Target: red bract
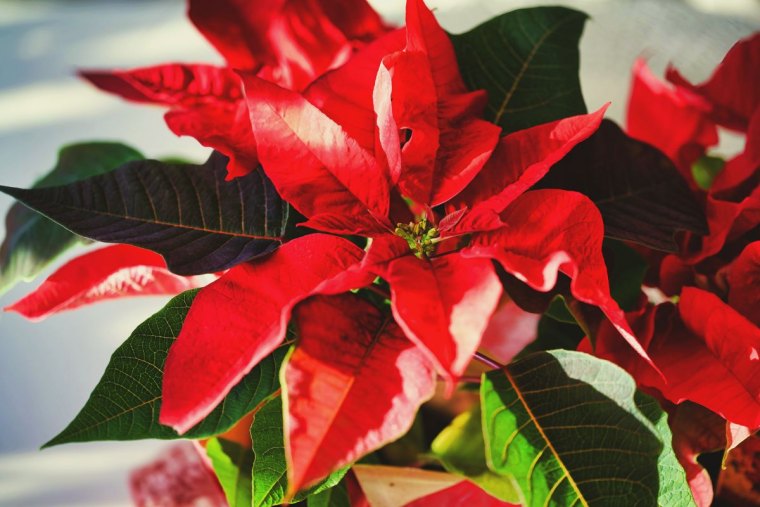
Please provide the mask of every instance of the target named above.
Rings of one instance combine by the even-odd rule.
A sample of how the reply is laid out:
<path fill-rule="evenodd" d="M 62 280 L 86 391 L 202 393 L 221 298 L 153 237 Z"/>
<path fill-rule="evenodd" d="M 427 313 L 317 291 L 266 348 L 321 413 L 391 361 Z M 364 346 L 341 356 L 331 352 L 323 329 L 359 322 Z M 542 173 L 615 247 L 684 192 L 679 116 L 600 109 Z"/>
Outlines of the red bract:
<path fill-rule="evenodd" d="M 647 354 L 636 339 L 628 324 L 622 311 L 610 295 L 607 273 L 601 249 L 604 232 L 603 222 L 596 206 L 586 197 L 578 193 L 559 190 L 537 190 L 523 194 L 501 214 L 502 228 L 474 236 L 472 246 L 465 250 L 466 255 L 481 257 L 494 258 L 509 272 L 536 290 L 547 291 L 554 287 L 560 271 L 572 279 L 571 292 L 580 301 L 597 306 L 602 310 L 610 321 L 640 357 L 647 358 Z M 556 212 L 557 208 L 563 210 L 562 214 Z"/>
<path fill-rule="evenodd" d="M 483 333 L 501 295 L 502 289 L 490 260 L 469 258 L 454 253 L 430 259 L 421 259 L 409 254 L 393 260 L 374 272 L 387 280 L 391 287 L 391 305 L 395 318 L 410 339 L 426 352 L 442 374 L 450 379 L 461 376 L 479 345 Z"/>
<path fill-rule="evenodd" d="M 466 215 L 452 225 L 450 233 L 458 233 L 501 228 L 502 222 L 498 217 L 511 203 L 548 173 L 551 167 L 571 151 L 573 147 L 590 136 L 598 129 L 603 116 L 608 106 L 605 105 L 593 114 L 567 118 L 519 131 L 502 138 L 495 149 L 491 158 L 470 184 L 447 204 L 447 211 L 453 215 L 455 210 L 468 210 Z"/>
<path fill-rule="evenodd" d="M 711 106 L 710 115 L 711 119 L 722 126 L 736 130 L 746 132 L 751 118 L 760 104 L 760 87 L 756 86 L 760 78 L 760 34 L 756 34 L 736 43 L 729 51 L 723 60 L 706 82 L 699 85 L 693 85 L 672 66 L 668 68 L 666 75 L 668 80 L 706 99 Z"/>
<path fill-rule="evenodd" d="M 711 233 L 703 238 L 699 249 L 688 253 L 688 260 L 693 264 L 719 252 L 726 244 L 742 238 L 744 234 L 757 227 L 760 223 L 760 150 L 760 107 L 754 114 L 750 123 L 744 151 L 727 162 L 721 172 L 716 178 L 708 193 L 706 203 L 706 212 Z"/>
<path fill-rule="evenodd" d="M 404 507 L 455 507 L 466 505 L 469 507 L 515 507 L 515 504 L 504 502 L 493 497 L 469 480 L 463 480 L 453 486 L 423 497 L 406 504 Z"/>
<path fill-rule="evenodd" d="M 186 431 L 211 411 L 235 384 L 260 361 L 280 345 L 285 336 L 291 310 L 300 301 L 312 294 L 325 289 L 325 282 L 346 270 L 361 259 L 361 250 L 345 239 L 322 235 L 312 235 L 287 243 L 269 258 L 235 267 L 218 280 L 199 292 L 184 322 L 181 334 L 172 346 L 164 368 L 163 399 L 160 421 L 182 432 Z M 351 284 L 337 292 L 351 288 Z"/>
<path fill-rule="evenodd" d="M 354 41 L 367 41 L 383 33 L 387 28 L 380 18 L 364 0 L 353 1 L 315 0 L 276 0 L 268 2 L 251 2 L 244 0 L 191 0 L 188 15 L 199 30 L 225 58 L 230 67 L 242 70 L 261 70 L 263 76 L 291 88 L 301 89 L 325 70 L 345 59 Z"/>
<path fill-rule="evenodd" d="M 217 49 L 227 61 L 227 68 L 208 65 L 170 64 L 125 71 L 85 71 L 80 74 L 98 87 L 130 101 L 153 103 L 171 107 L 165 118 L 170 129 L 176 134 L 194 137 L 203 145 L 216 149 L 231 158 L 228 168 L 230 178 L 244 175 L 255 169 L 258 163 L 256 143 L 251 131 L 246 105 L 242 98 L 241 81 L 232 69 L 255 72 L 263 78 L 293 89 L 302 89 L 325 71 L 346 61 L 354 48 L 384 33 L 389 29 L 365 1 L 340 2 L 316 0 L 284 0 L 262 2 L 191 0 L 188 15 L 199 30 Z"/>
<path fill-rule="evenodd" d="M 628 113 L 628 134 L 654 145 L 666 153 L 675 163 L 704 203 L 710 234 L 702 238 L 693 238 L 685 243 L 684 258 L 693 265 L 718 253 L 726 244 L 738 239 L 760 223 L 760 189 L 757 184 L 760 171 L 760 98 L 757 91 L 760 45 L 760 35 L 755 35 L 739 42 L 732 48 L 707 82 L 698 86 L 691 85 L 673 68 L 668 69 L 668 79 L 676 85 L 672 87 L 657 80 L 640 60 L 634 65 L 634 79 Z M 727 162 L 705 195 L 697 186 L 692 174 L 692 166 L 708 148 L 718 143 L 716 124 L 747 133 L 744 151 Z"/>
<path fill-rule="evenodd" d="M 743 238 L 760 224 L 760 187 L 758 183 L 760 176 L 760 142 L 760 107 L 755 112 L 750 122 L 744 151 L 726 162 L 722 170 L 716 177 L 705 198 L 705 208 L 709 226 L 710 234 L 689 244 L 683 256 L 691 264 L 696 264 L 718 253 L 727 246 L 734 244 L 733 250 L 742 247 Z"/>
<path fill-rule="evenodd" d="M 299 333 L 299 344 L 283 367 L 285 402 L 288 412 L 285 425 L 290 473 L 288 483 L 291 494 L 325 476 L 335 469 L 352 462 L 407 432 L 420 405 L 432 397 L 435 387 L 435 375 L 431 365 L 421 352 L 410 343 L 390 315 L 383 315 L 370 303 L 355 295 L 346 294 L 332 297 L 316 296 L 301 304 L 296 310 L 295 319 Z"/>
<path fill-rule="evenodd" d="M 330 337 L 308 309 L 298 317 L 299 328 L 323 339 L 297 347 L 285 370 L 289 421 L 298 421 L 287 442 L 293 492 L 400 434 L 399 428 L 408 428 L 427 387 L 411 398 L 403 385 L 427 386 L 431 363 L 451 388 L 473 356 L 503 291 L 491 258 L 541 290 L 551 290 L 559 270 L 574 278 L 572 290 L 579 300 L 600 306 L 642 356 L 646 357 L 610 295 L 601 248 L 603 229 L 598 211 L 586 197 L 559 190 L 524 193 L 550 166 L 598 128 L 605 109 L 515 133 L 499 141 L 500 128 L 478 118 L 484 95 L 467 91 L 461 80 L 450 41 L 421 0 L 408 1 L 405 46 L 397 50 L 399 32 L 392 33 L 357 53 L 347 65 L 326 75 L 302 95 L 249 73 L 241 73 L 261 165 L 281 195 L 308 219 L 306 225 L 328 233 L 369 236 L 372 240 L 365 254 L 343 239 L 318 234 L 294 240 L 270 257 L 234 269 L 198 295 L 166 363 L 161 421 L 183 432 L 204 417 L 249 369 L 281 343 L 292 306 L 314 293 L 336 293 L 369 285 L 377 275 L 389 282 L 393 324 L 378 334 L 416 359 L 417 369 L 403 374 L 404 381 L 390 382 L 375 368 L 366 368 L 360 382 L 384 386 L 373 399 L 373 418 L 356 418 L 351 411 L 325 398 L 333 388 L 307 389 L 301 386 L 334 386 L 344 363 L 322 368 L 335 359 L 323 353 L 325 339 L 354 358 L 364 346 L 370 358 L 377 352 L 362 339 L 348 345 L 334 341 L 341 336 L 368 336 L 377 331 L 377 323 L 347 310 L 352 317 L 326 319 L 344 330 Z M 334 444 L 332 420 L 356 423 L 347 441 Z M 347 71 L 358 88 L 340 99 L 331 95 Z M 462 249 L 463 233 L 472 233 L 472 247 Z M 417 348 L 397 343 L 402 332 Z M 396 413 L 393 400 L 404 398 L 403 411 Z M 330 458 L 315 462 L 316 453 L 329 453 Z M 498 142 L 500 149 L 487 164 Z M 376 315 L 368 308 L 358 313 Z"/>
<path fill-rule="evenodd" d="M 735 261 L 727 268 L 728 296 L 728 304 L 756 325 L 760 327 L 760 281 L 760 241 L 755 241 L 746 247 Z"/>
<path fill-rule="evenodd" d="M 40 320 L 59 312 L 73 309 L 100 301 L 131 296 L 160 295 L 175 295 L 183 291 L 204 285 L 214 278 L 206 276 L 186 277 L 173 274 L 166 268 L 166 264 L 161 256 L 153 252 L 128 245 L 116 245 L 99 249 L 76 258 L 64 265 L 49 277 L 34 291 L 15 303 L 5 308 L 5 311 L 14 311 L 32 320 Z"/>
<path fill-rule="evenodd" d="M 714 123 L 705 115 L 711 107 L 706 100 L 682 89 L 669 86 L 657 79 L 642 59 L 638 59 L 633 66 L 633 77 L 627 113 L 627 133 L 631 136 L 659 148 L 674 162 L 688 182 L 692 182 L 691 166 L 705 151 L 709 147 L 718 144 L 718 133 Z"/>
<path fill-rule="evenodd" d="M 629 315 L 646 351 L 663 373 L 664 379 L 651 373 L 641 360 L 619 345 L 615 338 L 616 332 L 607 324 L 601 327 L 595 342 L 595 353 L 600 357 L 612 360 L 627 369 L 640 384 L 657 389 L 669 400 L 675 403 L 689 400 L 708 408 L 731 422 L 754 429 L 760 428 L 760 378 L 757 374 L 757 363 L 760 352 L 760 329 L 712 294 L 699 289 L 687 287 L 683 289 L 676 314 L 672 305 L 667 304 L 651 307 L 637 314 Z"/>
<path fill-rule="evenodd" d="M 683 403 L 670 411 L 669 423 L 673 434 L 673 448 L 686 473 L 690 488 L 695 501 L 698 507 L 709 507 L 712 503 L 714 497 L 712 482 L 708 473 L 697 460 L 700 453 L 718 450 L 726 446 L 726 423 L 720 417 L 698 405 L 689 403 Z"/>

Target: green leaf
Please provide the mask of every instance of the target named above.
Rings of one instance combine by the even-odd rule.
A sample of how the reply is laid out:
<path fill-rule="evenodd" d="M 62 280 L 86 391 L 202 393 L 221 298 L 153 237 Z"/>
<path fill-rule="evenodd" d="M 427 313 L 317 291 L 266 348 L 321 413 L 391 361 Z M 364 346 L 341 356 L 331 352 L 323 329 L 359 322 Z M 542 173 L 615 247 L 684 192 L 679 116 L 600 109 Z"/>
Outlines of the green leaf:
<path fill-rule="evenodd" d="M 546 311 L 545 314 L 553 319 L 563 323 L 572 324 L 577 323 L 573 315 L 567 305 L 567 301 L 562 294 L 559 294 L 553 298 Z"/>
<path fill-rule="evenodd" d="M 482 429 L 480 405 L 471 410 L 463 413 L 456 417 L 436 438 L 431 445 L 431 449 L 434 455 L 439 458 L 444 467 L 449 471 L 466 477 L 490 494 L 506 502 L 513 503 L 520 501 L 520 494 L 519 487 L 513 477 L 492 471 L 487 467 L 485 445 Z"/>
<path fill-rule="evenodd" d="M 531 343 L 520 353 L 520 358 L 534 352 L 555 349 L 560 349 L 575 350 L 585 334 L 579 325 L 575 322 L 571 323 L 559 321 L 544 313 L 539 321 L 537 331 L 537 337 L 535 341 Z"/>
<path fill-rule="evenodd" d="M 4 293 L 21 280 L 30 281 L 66 250 L 85 240 L 38 213 L 19 203 L 15 203 L 8 212 L 6 218 L 6 236 L 0 248 L 0 294 Z M 144 158 L 139 152 L 123 144 L 103 142 L 93 142 L 66 146 L 59 151 L 57 165 L 45 176 L 34 184 L 32 188 L 41 188 L 68 184 L 86 178 L 105 173 L 127 162 Z"/>
<path fill-rule="evenodd" d="M 152 160 L 130 162 L 111 172 L 66 185 L 42 189 L 22 189 L 0 186 L 1 191 L 16 198 L 76 233 L 95 240 L 112 243 L 125 243 L 152 250 L 164 256 L 170 270 L 183 276 L 221 271 L 240 263 L 271 252 L 281 244 L 289 209 L 263 171 L 257 170 L 245 176 L 226 182 L 228 159 L 215 151 L 203 165 L 174 165 Z"/>
<path fill-rule="evenodd" d="M 692 175 L 695 181 L 700 188 L 705 191 L 709 190 L 718 174 L 722 171 L 725 165 L 725 160 L 719 157 L 704 155 L 692 165 Z"/>
<path fill-rule="evenodd" d="M 619 240 L 636 242 L 654 249 L 675 252 L 679 249 L 673 237 L 680 231 L 688 231 L 698 234 L 706 234 L 708 230 L 702 207 L 697 201 L 687 183 L 669 158 L 656 148 L 627 136 L 613 121 L 604 120 L 596 133 L 578 145 L 565 157 L 537 184 L 535 188 L 555 188 L 580 192 L 589 197 L 599 208 L 605 227 L 605 236 Z"/>
<path fill-rule="evenodd" d="M 485 22 L 467 33 L 451 36 L 462 76 L 470 89 L 484 89 L 488 91 L 487 119 L 499 125 L 508 133 L 565 117 L 586 113 L 579 78 L 579 54 L 578 45 L 587 17 L 585 13 L 562 7 L 535 7 L 512 11 Z"/>
<path fill-rule="evenodd" d="M 282 396 L 275 396 L 268 401 L 255 413 L 251 429 L 251 436 L 253 444 L 253 507 L 269 507 L 279 505 L 283 503 L 287 489 L 287 468 L 284 445 Z M 349 469 L 345 468 L 335 472 L 316 485 L 295 495 L 291 503 L 301 501 L 312 495 L 328 490 L 338 484 Z"/>
<path fill-rule="evenodd" d="M 520 486 L 524 498 L 521 503 L 527 506 L 549 505 L 562 506 L 578 505 L 611 506 L 629 505 L 678 507 L 694 505 L 683 468 L 679 465 L 671 446 L 672 439 L 665 414 L 654 399 L 637 391 L 634 380 L 622 369 L 611 363 L 574 351 L 537 352 L 502 369 L 484 375 L 481 391 L 484 430 L 489 467 L 496 472 L 513 476 Z"/>
<path fill-rule="evenodd" d="M 395 466 L 414 466 L 420 461 L 420 455 L 427 450 L 429 443 L 425 438 L 423 416 L 419 411 L 409 431 L 399 438 L 385 445 L 373 453 L 383 464 Z M 367 462 L 362 460 L 363 464 Z"/>
<path fill-rule="evenodd" d="M 610 282 L 610 291 L 612 296 L 624 311 L 632 311 L 638 308 L 642 292 L 641 288 L 648 268 L 646 260 L 632 248 L 619 241 L 606 238 L 603 245 L 603 252 Z"/>
<path fill-rule="evenodd" d="M 348 491 L 345 480 L 341 480 L 337 485 L 333 487 L 312 495 L 307 498 L 307 507 L 351 507 L 350 497 Z"/>
<path fill-rule="evenodd" d="M 185 292 L 175 297 L 160 311 L 138 326 L 126 341 L 114 352 L 103 376 L 83 408 L 70 424 L 44 447 L 67 443 L 103 440 L 170 439 L 180 438 L 174 430 L 158 423 L 162 393 L 163 366 L 170 347 L 178 335 L 197 290 Z M 181 438 L 204 438 L 228 431 L 243 415 L 250 412 L 264 399 L 279 388 L 278 370 L 285 352 L 283 347 L 259 363 L 223 400 L 204 420 L 184 434 Z"/>
<path fill-rule="evenodd" d="M 211 438 L 206 444 L 206 452 L 211 461 L 215 473 L 223 489 L 230 507 L 250 507 L 252 502 L 251 475 L 253 455 L 252 450 L 244 447 L 238 443 L 219 438 Z"/>

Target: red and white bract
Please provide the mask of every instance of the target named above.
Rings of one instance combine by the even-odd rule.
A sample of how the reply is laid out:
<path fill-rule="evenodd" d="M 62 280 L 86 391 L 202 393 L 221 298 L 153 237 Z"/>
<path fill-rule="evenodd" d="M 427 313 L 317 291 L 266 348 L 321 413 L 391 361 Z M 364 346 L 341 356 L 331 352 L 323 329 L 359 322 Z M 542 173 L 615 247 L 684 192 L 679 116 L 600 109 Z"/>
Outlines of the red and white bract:
<path fill-rule="evenodd" d="M 432 397 L 435 387 L 435 374 L 430 362 L 406 337 L 389 315 L 383 315 L 373 305 L 357 296 L 348 294 L 337 296 L 316 296 L 299 305 L 295 313 L 295 321 L 299 331 L 299 345 L 285 363 L 282 373 L 286 410 L 286 444 L 289 466 L 288 486 L 291 494 L 319 480 L 331 472 L 400 437 L 409 430 L 420 405 Z"/>
<path fill-rule="evenodd" d="M 164 368 L 163 395 L 160 422 L 173 427 L 182 433 L 204 418 L 255 365 L 280 345 L 285 337 L 291 310 L 296 304 L 316 291 L 320 285 L 346 270 L 360 260 L 363 251 L 345 239 L 323 235 L 310 235 L 286 244 L 269 257 L 237 266 L 198 293 L 186 318 L 179 336 L 171 348 Z"/>
<path fill-rule="evenodd" d="M 128 245 L 116 245 L 99 249 L 76 258 L 64 265 L 49 277 L 34 291 L 6 308 L 5 311 L 14 311 L 31 320 L 41 320 L 54 314 L 101 301 L 126 297 L 157 295 L 175 295 L 186 290 L 202 286 L 214 280 L 214 275 L 186 277 L 170 273 L 162 257 L 154 252 Z"/>
<path fill-rule="evenodd" d="M 167 360 L 161 421 L 183 431 L 202 419 L 243 375 L 282 342 L 290 311 L 296 303 L 313 294 L 335 294 L 370 284 L 378 275 L 389 283 L 393 322 L 380 334 L 422 366 L 401 372 L 400 381 L 387 385 L 388 374 L 360 362 L 361 374 L 349 381 L 338 356 L 373 358 L 378 349 L 362 341 L 376 311 L 355 297 L 343 296 L 363 311 L 344 310 L 344 315 L 326 319 L 329 310 L 299 312 L 299 330 L 321 338 L 302 337 L 284 371 L 291 489 L 305 486 L 396 436 L 428 394 L 424 388 L 412 397 L 402 385 L 425 385 L 435 368 L 451 389 L 472 358 L 503 293 L 491 259 L 499 259 L 508 271 L 525 274 L 532 286 L 549 291 L 560 270 L 573 278 L 573 292 L 579 300 L 601 307 L 642 357 L 646 357 L 610 294 L 601 249 L 603 229 L 599 212 L 587 198 L 561 190 L 523 193 L 568 152 L 598 129 L 605 109 L 518 132 L 499 142 L 500 128 L 479 118 L 485 103 L 482 92 L 469 92 L 461 81 L 451 41 L 421 0 L 408 0 L 406 29 L 388 34 L 355 53 L 347 65 L 324 75 L 302 94 L 248 72 L 241 72 L 259 161 L 276 188 L 308 221 L 304 224 L 327 233 L 368 236 L 373 240 L 365 253 L 342 239 L 317 234 L 294 240 L 268 258 L 235 268 L 197 296 L 181 333 Z M 404 399 L 402 424 L 382 425 L 386 412 L 356 419 L 354 393 L 339 390 L 354 385 L 381 385 L 384 399 Z M 421 249 L 411 238 L 402 239 L 404 227 L 420 235 L 420 226 L 436 240 Z M 338 325 L 357 341 L 341 341 L 341 332 L 327 333 L 324 327 Z M 330 94 L 343 86 L 342 75 L 354 86 L 338 99 Z M 473 233 L 473 246 L 462 251 L 459 242 L 464 232 Z M 351 437 L 339 442 L 335 428 Z M 371 410 L 385 406 L 379 401 L 372 404 Z"/>

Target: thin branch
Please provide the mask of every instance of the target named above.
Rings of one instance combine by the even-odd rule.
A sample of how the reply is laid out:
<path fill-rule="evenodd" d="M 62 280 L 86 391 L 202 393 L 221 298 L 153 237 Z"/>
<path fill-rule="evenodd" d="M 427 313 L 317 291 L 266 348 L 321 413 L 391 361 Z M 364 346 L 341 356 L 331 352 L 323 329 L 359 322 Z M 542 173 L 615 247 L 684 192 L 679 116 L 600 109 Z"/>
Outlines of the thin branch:
<path fill-rule="evenodd" d="M 469 383 L 473 383 L 480 384 L 481 382 L 481 376 L 462 376 L 457 379 L 457 382 L 461 384 Z M 435 379 L 439 382 L 446 382 L 446 380 L 442 375 L 437 375 Z"/>
<path fill-rule="evenodd" d="M 495 369 L 502 369 L 506 366 L 479 352 L 474 353 L 474 359 L 475 359 L 488 366 Z"/>

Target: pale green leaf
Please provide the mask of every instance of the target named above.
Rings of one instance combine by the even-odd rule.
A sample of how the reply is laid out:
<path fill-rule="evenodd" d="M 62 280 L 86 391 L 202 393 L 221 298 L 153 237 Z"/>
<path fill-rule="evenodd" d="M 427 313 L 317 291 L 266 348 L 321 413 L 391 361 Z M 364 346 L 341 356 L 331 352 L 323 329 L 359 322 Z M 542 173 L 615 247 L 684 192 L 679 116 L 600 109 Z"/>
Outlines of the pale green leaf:
<path fill-rule="evenodd" d="M 654 399 L 636 390 L 635 382 L 625 371 L 611 363 L 574 351 L 537 352 L 506 367 L 484 375 L 481 391 L 484 431 L 489 467 L 497 473 L 514 476 L 523 494 L 522 504 L 528 506 L 559 506 L 584 505 L 617 507 L 623 505 L 680 507 L 694 505 L 684 472 L 673 452 L 667 418 Z"/>
<path fill-rule="evenodd" d="M 251 507 L 251 474 L 253 455 L 252 450 L 237 443 L 220 438 L 211 438 L 206 444 L 206 453 L 211 461 L 215 473 L 223 489 L 230 507 Z"/>

